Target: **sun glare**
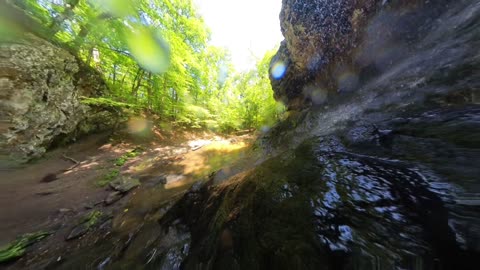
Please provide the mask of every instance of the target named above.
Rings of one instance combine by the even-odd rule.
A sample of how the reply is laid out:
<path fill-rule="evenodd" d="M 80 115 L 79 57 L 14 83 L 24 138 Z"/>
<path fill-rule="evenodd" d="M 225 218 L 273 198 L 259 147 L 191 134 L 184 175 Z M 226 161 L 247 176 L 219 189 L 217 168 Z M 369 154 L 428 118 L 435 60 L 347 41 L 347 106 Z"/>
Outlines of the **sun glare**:
<path fill-rule="evenodd" d="M 279 15 L 281 6 L 281 0 L 245 0 L 241 1 L 235 0 L 194 0 L 200 13 L 208 25 L 212 32 L 212 45 L 225 47 L 232 53 L 232 59 L 236 69 L 242 71 L 253 67 L 256 61 L 262 58 L 266 51 L 275 48 L 283 39 L 280 29 Z"/>

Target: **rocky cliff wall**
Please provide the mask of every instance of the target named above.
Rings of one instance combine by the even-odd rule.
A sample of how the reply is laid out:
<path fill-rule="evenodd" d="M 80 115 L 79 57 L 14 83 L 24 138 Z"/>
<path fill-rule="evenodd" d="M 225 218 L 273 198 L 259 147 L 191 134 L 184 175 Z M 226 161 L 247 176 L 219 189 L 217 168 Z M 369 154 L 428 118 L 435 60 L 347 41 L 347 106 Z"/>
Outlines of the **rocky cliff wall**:
<path fill-rule="evenodd" d="M 86 127 L 95 111 L 80 102 L 80 96 L 97 96 L 107 91 L 107 87 L 99 73 L 83 64 L 68 52 L 40 38 L 27 34 L 22 38 L 0 44 L 0 145 L 2 160 L 11 160 L 22 161 L 41 156 L 54 142 L 68 137 L 74 139 L 80 124 L 84 133 L 92 132 Z M 106 120 L 104 128 L 111 127 Z"/>

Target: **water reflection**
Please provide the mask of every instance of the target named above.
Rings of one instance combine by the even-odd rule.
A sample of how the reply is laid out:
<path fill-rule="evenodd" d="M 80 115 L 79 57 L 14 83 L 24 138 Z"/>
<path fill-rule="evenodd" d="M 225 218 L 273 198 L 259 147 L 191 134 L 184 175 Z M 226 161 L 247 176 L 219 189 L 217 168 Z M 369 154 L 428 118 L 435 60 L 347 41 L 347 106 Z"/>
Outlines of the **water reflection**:
<path fill-rule="evenodd" d="M 141 188 L 137 189 L 125 207 L 130 211 L 117 215 L 114 219 L 114 231 L 127 232 L 146 221 L 153 222 L 161 218 L 165 212 L 163 208 L 172 204 L 197 182 L 205 181 L 211 173 L 223 168 L 221 174 L 229 175 L 227 165 L 231 165 L 245 157 L 251 137 L 246 137 L 242 139 L 233 140 L 218 138 L 210 140 L 193 140 L 187 143 L 187 148 L 158 148 L 154 150 L 166 155 L 143 160 L 141 164 L 130 169 L 130 173 L 140 176 L 142 184 Z"/>
<path fill-rule="evenodd" d="M 448 269 L 469 258 L 469 251 L 462 250 L 458 234 L 451 225 L 452 219 L 447 205 L 451 200 L 448 190 L 453 188 L 447 184 L 437 185 L 426 169 L 421 170 L 408 163 L 349 152 L 338 140 L 324 137 L 308 141 L 293 151 L 289 151 L 267 161 L 253 170 L 242 174 L 212 189 L 208 195 L 193 191 L 188 194 L 167 219 L 161 219 L 166 226 L 177 217 L 184 221 L 195 242 L 184 262 L 196 265 L 200 262 L 216 264 L 231 257 L 211 242 L 222 241 L 222 228 L 227 228 L 231 235 L 231 251 L 235 259 L 230 264 L 244 267 L 258 265 L 266 269 L 316 269 L 329 265 L 337 269 L 435 269 L 436 264 Z M 266 258 L 262 254 L 268 254 L 268 262 L 262 262 Z M 257 247 L 253 251 L 244 247 Z"/>

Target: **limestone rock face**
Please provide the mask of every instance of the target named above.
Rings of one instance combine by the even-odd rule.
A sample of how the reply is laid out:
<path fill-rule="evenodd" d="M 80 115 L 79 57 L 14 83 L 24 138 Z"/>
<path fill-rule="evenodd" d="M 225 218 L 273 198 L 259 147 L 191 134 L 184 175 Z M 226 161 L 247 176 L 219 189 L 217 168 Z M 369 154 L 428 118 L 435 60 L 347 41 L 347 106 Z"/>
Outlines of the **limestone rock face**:
<path fill-rule="evenodd" d="M 70 136 L 76 131 L 77 125 L 85 119 L 90 108 L 80 103 L 79 96 L 95 96 L 107 90 L 106 85 L 100 75 L 92 69 L 83 65 L 72 55 L 66 51 L 32 35 L 26 35 L 24 38 L 17 40 L 0 44 L 0 146 L 2 159 L 17 160 L 27 160 L 41 156 L 52 143 L 60 138 Z"/>
<path fill-rule="evenodd" d="M 406 1 L 368 0 L 283 0 L 283 6 L 280 15 L 281 29 L 285 38 L 271 64 L 271 71 L 281 64 L 286 70 L 280 74 L 271 74 L 270 79 L 277 99 L 282 101 L 291 109 L 299 109 L 325 103 L 338 93 L 352 91 L 373 76 L 383 72 L 390 63 L 399 60 L 421 34 L 425 25 L 434 20 L 447 7 L 446 0 L 434 1 L 422 1 L 410 0 Z"/>

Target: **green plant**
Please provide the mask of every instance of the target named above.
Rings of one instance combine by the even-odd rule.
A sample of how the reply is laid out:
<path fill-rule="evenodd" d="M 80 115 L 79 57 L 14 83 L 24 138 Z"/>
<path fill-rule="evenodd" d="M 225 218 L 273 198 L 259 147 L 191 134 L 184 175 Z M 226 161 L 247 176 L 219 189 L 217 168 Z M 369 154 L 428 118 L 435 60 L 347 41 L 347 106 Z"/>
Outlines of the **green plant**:
<path fill-rule="evenodd" d="M 15 240 L 15 241 L 4 247 L 0 248 L 0 263 L 7 262 L 18 258 L 24 255 L 27 247 L 43 239 L 51 234 L 50 232 L 39 231 L 41 232 L 25 234 Z"/>
<path fill-rule="evenodd" d="M 107 173 L 100 177 L 100 179 L 96 182 L 97 186 L 104 187 L 106 186 L 117 177 L 120 173 L 121 172 L 117 169 L 112 169 L 107 172 Z"/>
<path fill-rule="evenodd" d="M 141 152 L 142 150 L 139 148 L 135 148 L 137 149 L 128 152 L 124 154 L 120 157 L 115 160 L 114 164 L 117 166 L 122 166 L 131 158 L 137 157 Z"/>
<path fill-rule="evenodd" d="M 126 157 L 122 156 L 116 159 L 114 164 L 117 166 L 122 166 L 126 163 L 127 159 Z"/>
<path fill-rule="evenodd" d="M 118 108 L 132 108 L 137 107 L 137 105 L 128 103 L 120 102 L 107 98 L 99 97 L 95 98 L 87 97 L 81 97 L 81 103 L 86 105 L 93 106 L 105 107 Z"/>

